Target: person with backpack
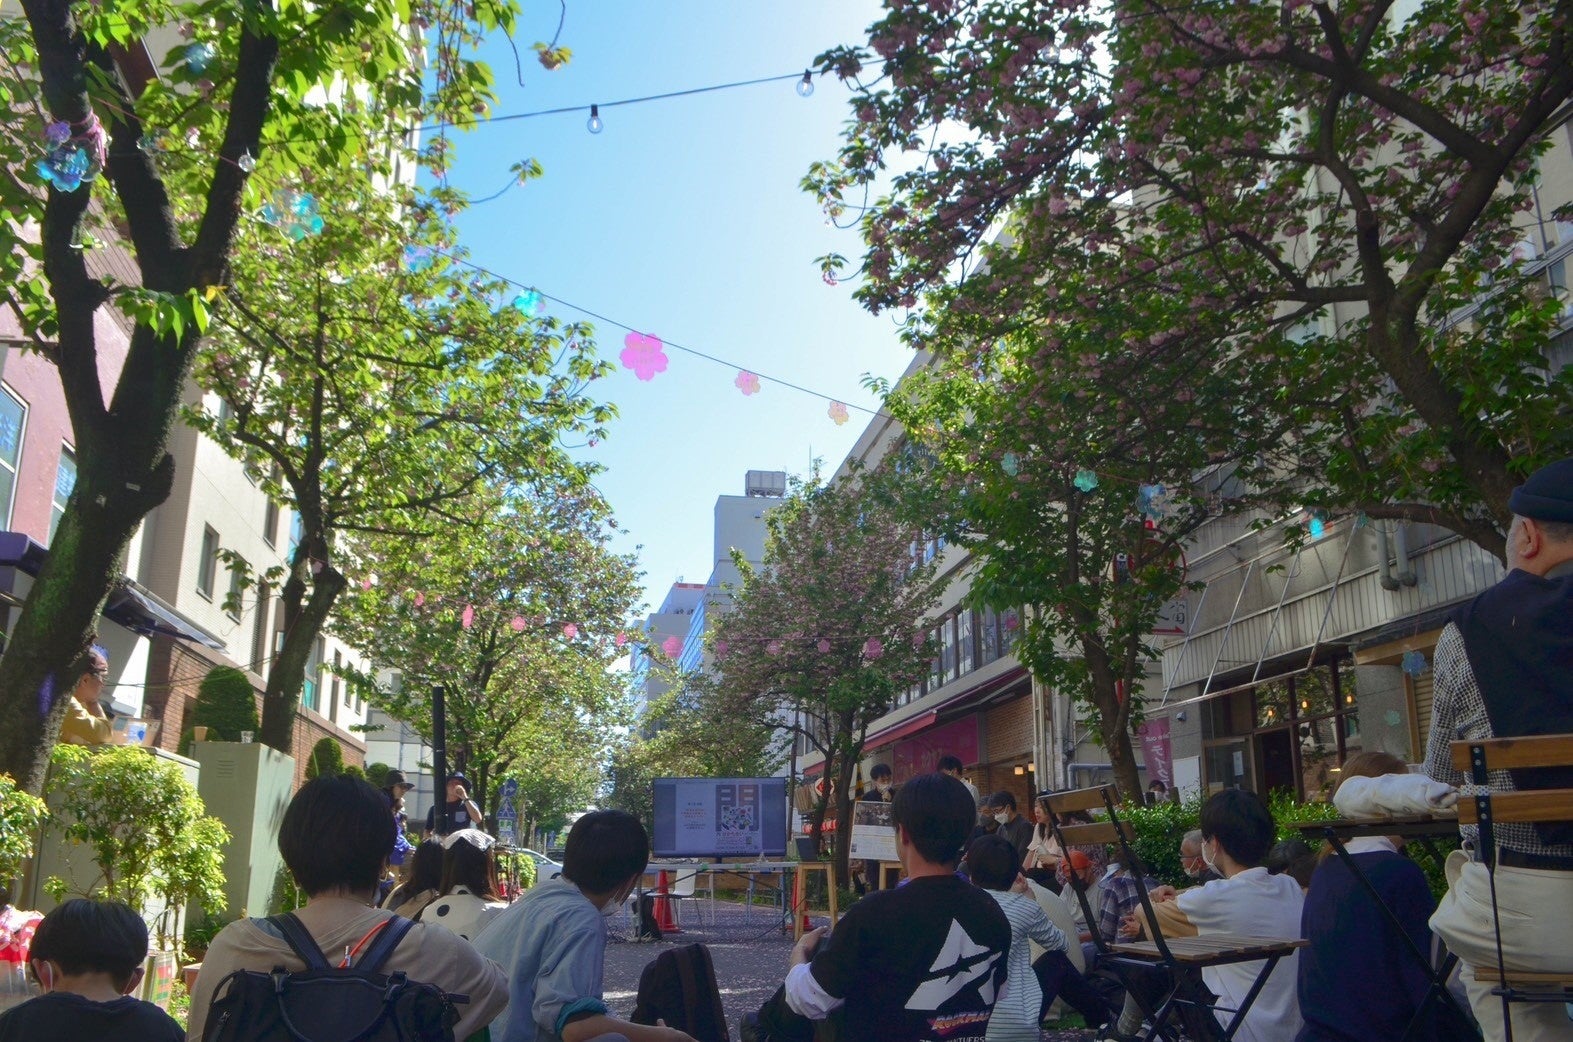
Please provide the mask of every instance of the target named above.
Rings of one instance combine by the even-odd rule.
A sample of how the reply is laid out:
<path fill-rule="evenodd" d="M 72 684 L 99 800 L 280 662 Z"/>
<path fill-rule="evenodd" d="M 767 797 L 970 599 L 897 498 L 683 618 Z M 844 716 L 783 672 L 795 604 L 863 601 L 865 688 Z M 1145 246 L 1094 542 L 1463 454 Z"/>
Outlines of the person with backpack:
<path fill-rule="evenodd" d="M 53 909 L 40 922 L 31 943 L 29 967 L 45 993 L 0 1014 L 0 1042 L 26 1042 L 51 1039 L 92 1039 L 104 1042 L 179 1042 L 185 1037 L 179 1024 L 163 1010 L 130 994 L 140 986 L 148 950 L 148 931 L 139 914 L 120 902 L 73 899 Z"/>
<path fill-rule="evenodd" d="M 294 914 L 263 919 L 245 917 L 227 925 L 212 941 L 192 991 L 187 1027 L 190 1042 L 285 1042 L 296 1037 L 290 1019 L 337 1017 L 335 1023 L 357 1025 L 336 1035 L 321 1027 L 300 1033 L 312 1038 L 357 1037 L 372 1042 L 390 1039 L 463 1040 L 488 1024 L 507 1003 L 507 981 L 497 966 L 448 929 L 411 921 L 372 906 L 378 881 L 394 845 L 394 822 L 382 795 L 366 781 L 348 776 L 316 778 L 303 786 L 285 811 L 278 842 L 285 865 L 309 901 Z M 283 994 L 275 994 L 274 968 L 284 969 Z M 366 1035 L 357 1032 L 372 1023 L 379 1025 Z"/>
<path fill-rule="evenodd" d="M 696 1042 L 689 1034 L 663 1025 L 645 1026 L 612 1018 L 602 995 L 607 930 L 602 917 L 615 914 L 638 883 L 648 862 L 649 838 L 644 826 L 632 815 L 615 809 L 586 813 L 573 824 L 566 841 L 561 877 L 540 883 L 495 918 L 474 941 L 479 952 L 504 966 L 508 976 L 508 1002 L 491 1027 L 491 1042 L 611 1042 Z"/>

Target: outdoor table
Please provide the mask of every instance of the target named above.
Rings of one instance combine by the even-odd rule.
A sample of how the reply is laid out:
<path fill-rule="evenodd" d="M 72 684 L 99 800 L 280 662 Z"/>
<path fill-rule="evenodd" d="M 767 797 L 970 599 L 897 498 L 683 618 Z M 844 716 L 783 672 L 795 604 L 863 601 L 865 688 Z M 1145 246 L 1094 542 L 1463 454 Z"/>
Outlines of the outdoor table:
<path fill-rule="evenodd" d="M 837 905 L 838 899 L 836 887 L 836 877 L 833 863 L 822 861 L 798 861 L 796 865 L 794 896 L 794 940 L 802 937 L 807 917 L 807 911 L 804 907 L 805 879 L 809 873 L 821 873 L 825 877 L 828 899 L 830 920 L 833 925 L 838 917 Z"/>
<path fill-rule="evenodd" d="M 1295 826 L 1308 839 L 1323 838 L 1377 904 L 1408 952 L 1422 967 L 1430 983 L 1427 993 L 1407 1027 L 1401 1041 L 1410 1039 L 1421 1020 L 1421 1015 L 1434 1001 L 1446 1002 L 1459 1014 L 1462 1023 L 1473 1023 L 1471 1015 L 1464 1010 L 1445 984 L 1458 960 L 1437 938 L 1444 954 L 1440 966 L 1434 966 L 1429 954 L 1421 951 L 1413 941 L 1396 913 L 1388 906 L 1345 846 L 1347 839 L 1384 836 L 1416 841 L 1440 864 L 1441 859 L 1430 840 L 1458 836 L 1457 814 L 1441 814 L 1385 818 L 1352 818 L 1299 823 Z"/>

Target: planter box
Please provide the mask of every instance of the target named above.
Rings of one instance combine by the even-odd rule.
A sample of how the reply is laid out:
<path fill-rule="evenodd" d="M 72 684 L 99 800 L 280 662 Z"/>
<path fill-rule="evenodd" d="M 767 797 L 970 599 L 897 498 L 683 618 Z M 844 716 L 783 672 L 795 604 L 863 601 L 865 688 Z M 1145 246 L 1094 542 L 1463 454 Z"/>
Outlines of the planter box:
<path fill-rule="evenodd" d="M 284 813 L 293 794 L 295 759 L 260 743 L 194 742 L 190 754 L 201 766 L 199 792 L 209 814 L 221 820 L 233 836 L 225 852 L 224 872 L 226 877 L 227 917 L 266 915 L 280 861 L 277 840 Z"/>

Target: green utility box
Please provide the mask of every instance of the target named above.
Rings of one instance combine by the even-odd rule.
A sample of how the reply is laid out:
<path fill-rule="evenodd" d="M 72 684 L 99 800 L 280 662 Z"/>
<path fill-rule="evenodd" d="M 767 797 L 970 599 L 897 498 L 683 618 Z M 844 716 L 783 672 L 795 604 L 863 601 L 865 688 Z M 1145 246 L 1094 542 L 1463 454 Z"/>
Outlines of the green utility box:
<path fill-rule="evenodd" d="M 261 743 L 209 742 L 193 742 L 190 756 L 201 765 L 199 792 L 209 814 L 220 819 L 233 836 L 225 852 L 227 916 L 262 916 L 268 914 L 268 905 L 281 860 L 276 842 L 285 811 L 292 796 L 295 759 Z"/>

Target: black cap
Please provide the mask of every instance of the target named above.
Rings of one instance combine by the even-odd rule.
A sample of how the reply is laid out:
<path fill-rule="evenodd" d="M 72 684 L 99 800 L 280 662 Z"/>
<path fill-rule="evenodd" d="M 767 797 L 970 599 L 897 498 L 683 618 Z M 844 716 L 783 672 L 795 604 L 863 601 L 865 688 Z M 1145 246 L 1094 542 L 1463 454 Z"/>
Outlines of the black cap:
<path fill-rule="evenodd" d="M 450 784 L 456 781 L 461 783 L 469 788 L 470 783 L 467 777 L 461 773 L 452 773 L 446 777 L 445 785 Z"/>
<path fill-rule="evenodd" d="M 414 788 L 413 784 L 408 781 L 403 773 L 396 769 L 388 771 L 384 777 L 384 788 L 392 788 L 396 786 L 400 786 L 406 788 Z"/>
<path fill-rule="evenodd" d="M 1573 457 L 1551 463 L 1536 471 L 1510 494 L 1509 509 L 1518 516 L 1542 521 L 1573 522 Z"/>

